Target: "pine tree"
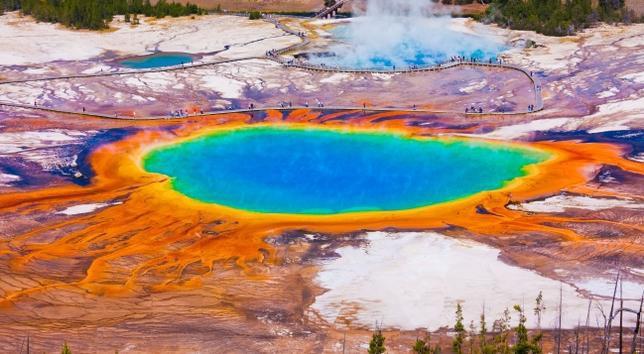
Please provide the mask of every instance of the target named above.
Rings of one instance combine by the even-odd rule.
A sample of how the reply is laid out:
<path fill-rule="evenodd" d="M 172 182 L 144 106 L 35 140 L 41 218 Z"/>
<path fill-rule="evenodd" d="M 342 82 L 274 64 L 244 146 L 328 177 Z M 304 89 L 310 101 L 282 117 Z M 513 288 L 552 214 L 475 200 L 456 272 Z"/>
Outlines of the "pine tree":
<path fill-rule="evenodd" d="M 532 0 L 494 0 L 488 8 L 487 15 L 489 19 L 502 25 L 517 29 L 534 30 L 543 34 L 560 36 L 572 34 L 576 30 L 586 28 L 599 19 L 610 22 L 618 21 L 624 17 L 625 11 L 622 0 L 600 0 L 597 9 L 593 9 L 591 0 L 542 0 L 538 1 Z"/>
<path fill-rule="evenodd" d="M 537 328 L 539 331 L 539 335 L 542 335 L 541 330 L 541 322 L 543 313 L 546 309 L 545 305 L 543 301 L 543 296 L 542 291 L 540 291 L 535 301 L 535 304 L 534 313 L 537 317 Z M 542 349 L 541 345 L 539 345 L 540 349 Z"/>
<path fill-rule="evenodd" d="M 458 302 L 455 314 L 456 316 L 456 323 L 454 328 L 456 335 L 453 341 L 452 345 L 452 349 L 455 354 L 463 354 L 463 346 L 465 335 L 465 328 L 463 324 L 463 317 L 462 306 Z"/>
<path fill-rule="evenodd" d="M 64 342 L 61 352 L 61 354 L 72 354 L 72 353 L 66 342 Z"/>
<path fill-rule="evenodd" d="M 60 23 L 68 27 L 98 30 L 107 29 L 114 15 L 125 15 L 126 21 L 130 14 L 138 14 L 142 13 L 148 16 L 154 15 L 158 17 L 191 15 L 204 13 L 202 9 L 191 3 L 184 5 L 175 2 L 169 3 L 165 0 L 161 0 L 153 6 L 149 0 L 125 0 L 6 0 L 0 0 L 0 9 L 15 10 L 19 9 L 23 14 L 31 15 L 39 21 L 56 23 Z"/>
<path fill-rule="evenodd" d="M 336 0 L 324 0 L 324 6 L 327 7 L 331 7 L 335 5 L 336 4 Z"/>
<path fill-rule="evenodd" d="M 542 335 L 538 335 L 532 339 L 530 339 L 527 329 L 525 325 L 527 319 L 522 308 L 518 305 L 514 305 L 514 309 L 519 315 L 519 321 L 518 325 L 515 329 L 516 337 L 516 343 L 513 348 L 513 352 L 516 354 L 541 354 L 541 350 L 539 344 Z"/>
<path fill-rule="evenodd" d="M 428 331 L 425 339 L 421 340 L 422 339 L 417 339 L 412 348 L 412 352 L 418 354 L 440 354 L 441 352 L 439 345 L 433 346 L 431 344 L 431 337 Z"/>
<path fill-rule="evenodd" d="M 506 308 L 503 313 L 502 317 L 494 321 L 493 329 L 496 334 L 494 338 L 493 348 L 494 348 L 493 352 L 500 354 L 506 354 L 510 353 L 509 340 L 510 321 L 511 321 L 510 311 Z"/>
<path fill-rule="evenodd" d="M 470 353 L 470 354 L 474 352 L 475 343 L 477 335 L 476 328 L 473 320 L 471 320 L 469 326 L 469 330 L 467 334 L 468 349 L 468 353 Z"/>
<path fill-rule="evenodd" d="M 386 352 L 385 344 L 385 338 L 382 334 L 381 330 L 377 329 L 373 334 L 370 342 L 369 345 L 368 353 L 371 354 L 382 354 Z"/>
<path fill-rule="evenodd" d="M 129 12 L 130 12 L 136 15 L 142 13 L 143 9 L 143 0 L 131 0 L 129 4 Z"/>
<path fill-rule="evenodd" d="M 545 305 L 543 302 L 543 296 L 542 291 L 540 291 L 537 297 L 535 302 L 536 302 L 534 310 L 534 313 L 537 317 L 537 328 L 540 329 L 541 327 L 541 320 L 543 311 L 546 309 Z"/>
<path fill-rule="evenodd" d="M 489 344 L 487 338 L 488 332 L 485 314 L 485 312 L 483 312 L 480 317 L 479 326 L 479 352 L 482 354 L 494 354 L 494 347 L 490 342 Z"/>
<path fill-rule="evenodd" d="M 419 339 L 417 339 L 413 347 L 412 348 L 412 352 L 418 354 L 430 354 L 430 348 L 428 344 L 423 340 Z"/>

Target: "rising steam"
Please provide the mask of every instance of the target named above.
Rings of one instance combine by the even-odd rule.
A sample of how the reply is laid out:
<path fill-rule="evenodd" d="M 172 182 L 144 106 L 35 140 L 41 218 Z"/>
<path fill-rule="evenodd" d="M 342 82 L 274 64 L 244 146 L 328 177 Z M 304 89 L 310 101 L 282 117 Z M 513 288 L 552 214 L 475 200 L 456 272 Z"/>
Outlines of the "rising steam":
<path fill-rule="evenodd" d="M 486 60 L 494 57 L 504 49 L 504 44 L 496 39 L 481 34 L 465 32 L 454 28 L 454 21 L 447 15 L 436 15 L 432 0 L 368 0 L 366 11 L 357 15 L 348 25 L 337 28 L 334 33 L 344 42 L 329 48 L 336 55 L 329 57 L 315 57 L 310 60 L 315 63 L 334 66 L 358 68 L 392 68 L 394 65 L 400 69 L 414 65 L 422 66 L 433 65 L 444 62 L 458 55 Z"/>

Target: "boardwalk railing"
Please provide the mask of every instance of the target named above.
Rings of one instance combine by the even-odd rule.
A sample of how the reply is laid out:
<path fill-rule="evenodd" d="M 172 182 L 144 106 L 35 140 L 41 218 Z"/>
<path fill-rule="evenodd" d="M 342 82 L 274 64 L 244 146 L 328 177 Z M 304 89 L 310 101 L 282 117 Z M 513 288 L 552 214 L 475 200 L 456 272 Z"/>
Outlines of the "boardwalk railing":
<path fill-rule="evenodd" d="M 57 76 L 22 79 L 0 81 L 0 85 L 44 81 L 49 81 L 65 79 L 78 79 L 100 77 L 120 76 L 153 73 L 176 71 L 202 67 L 218 65 L 255 59 L 265 59 L 265 57 L 258 56 L 260 57 L 250 57 L 227 59 L 209 62 L 198 62 L 190 64 L 181 65 L 167 66 L 159 68 L 128 70 L 104 72 L 89 74 L 76 74 Z"/>
<path fill-rule="evenodd" d="M 207 111 L 179 116 L 171 115 L 144 116 L 140 117 L 85 111 L 68 110 L 40 105 L 34 105 L 4 101 L 0 101 L 0 110 L 6 107 L 34 110 L 64 114 L 69 114 L 97 118 L 132 121 L 167 120 L 183 120 L 196 117 L 231 114 L 236 113 L 246 113 L 261 112 L 269 110 L 284 111 L 289 111 L 305 109 L 312 109 L 323 111 L 345 111 L 368 112 L 399 112 L 408 114 L 419 113 L 446 114 L 465 114 L 461 111 L 428 109 L 409 107 L 388 107 L 366 106 L 330 106 L 312 107 L 303 105 L 283 106 L 270 106 L 249 108 L 231 109 L 224 109 L 212 111 Z M 525 112 L 489 112 L 487 114 L 496 115 L 516 115 L 525 114 Z M 482 116 L 486 114 L 472 114 Z"/>
<path fill-rule="evenodd" d="M 53 77 L 47 77 L 1 81 L 0 85 L 67 79 L 74 79 L 151 73 L 162 72 L 229 63 L 254 59 L 269 59 L 288 67 L 317 72 L 348 73 L 397 73 L 414 73 L 446 70 L 460 66 L 494 67 L 518 71 L 524 74 L 533 84 L 535 104 L 531 110 L 518 112 L 487 112 L 482 114 L 507 115 L 533 113 L 543 109 L 543 104 L 540 81 L 530 72 L 525 69 L 515 65 L 504 63 L 490 63 L 461 60 L 433 66 L 408 68 L 395 70 L 377 69 L 356 69 L 333 67 L 322 65 L 315 65 L 301 62 L 282 56 L 287 53 L 306 46 L 311 42 L 302 32 L 297 32 L 291 29 L 272 16 L 263 16 L 264 20 L 274 24 L 278 28 L 286 33 L 298 36 L 302 41 L 284 48 L 269 51 L 265 57 L 249 57 L 230 59 L 211 62 L 205 62 L 151 69 L 131 70 L 90 74 L 77 74 Z M 114 119 L 132 119 L 141 120 L 141 118 L 127 117 L 120 117 L 108 114 L 74 111 L 12 102 L 0 101 L 0 105 L 20 108 L 41 110 L 60 113 L 80 115 Z M 266 107 L 249 109 L 223 110 L 208 112 L 196 115 L 190 115 L 190 117 L 206 115 L 242 112 L 249 112 L 273 109 L 281 110 L 307 108 L 303 107 Z M 461 113 L 463 112 L 414 109 L 406 107 L 369 107 L 368 111 L 412 111 L 432 113 Z M 323 107 L 327 110 L 364 110 L 366 107 L 344 106 Z M 144 119 L 175 119 L 180 117 L 168 116 L 145 117 Z M 482 113 L 470 112 L 466 114 L 479 115 Z"/>
<path fill-rule="evenodd" d="M 535 103 L 533 108 L 526 113 L 530 113 L 543 110 L 543 102 L 541 92 L 541 84 L 538 78 L 534 77 L 533 72 L 527 70 L 519 66 L 496 61 L 492 62 L 486 62 L 470 60 L 459 60 L 431 66 L 409 67 L 396 70 L 380 69 L 364 69 L 333 67 L 306 63 L 283 57 L 284 54 L 305 47 L 311 42 L 306 36 L 290 29 L 272 16 L 265 16 L 264 19 L 272 23 L 278 28 L 288 33 L 299 36 L 302 40 L 301 42 L 284 48 L 273 50 L 267 55 L 267 58 L 288 67 L 292 67 L 310 71 L 321 72 L 346 73 L 364 73 L 368 74 L 385 73 L 411 73 L 435 71 L 439 71 L 461 66 L 493 67 L 519 71 L 525 75 L 531 82 L 533 87 Z M 336 2 L 336 5 L 350 0 Z"/>
<path fill-rule="evenodd" d="M 445 70 L 461 66 L 482 67 L 489 67 L 506 69 L 518 71 L 525 75 L 530 81 L 533 87 L 535 98 L 534 108 L 529 112 L 535 112 L 543 109 L 543 103 L 541 93 L 541 85 L 539 79 L 534 77 L 533 73 L 519 66 L 505 63 L 491 63 L 472 61 L 456 61 L 432 66 L 416 67 L 412 67 L 392 70 L 386 69 L 364 69 L 335 67 L 305 63 L 277 56 L 269 56 L 269 58 L 286 66 L 314 72 L 346 73 L 361 74 L 400 74 L 439 71 Z"/>

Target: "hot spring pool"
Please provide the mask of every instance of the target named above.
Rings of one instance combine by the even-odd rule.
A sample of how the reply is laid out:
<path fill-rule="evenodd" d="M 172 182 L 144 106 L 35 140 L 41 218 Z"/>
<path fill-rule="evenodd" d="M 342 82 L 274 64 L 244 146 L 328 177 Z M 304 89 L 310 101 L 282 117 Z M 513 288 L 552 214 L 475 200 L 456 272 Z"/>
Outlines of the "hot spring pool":
<path fill-rule="evenodd" d="M 353 69 L 371 69 L 382 70 L 405 69 L 411 67 L 427 67 L 448 62 L 453 57 L 457 56 L 484 61 L 495 60 L 499 54 L 509 48 L 504 40 L 488 32 L 484 27 L 480 26 L 473 30 L 468 29 L 459 20 L 446 17 L 425 18 L 427 17 L 374 15 L 353 19 L 350 23 L 339 26 L 330 31 L 335 42 L 319 52 L 323 55 L 308 52 L 307 59 L 310 64 Z"/>
<path fill-rule="evenodd" d="M 329 214 L 359 211 L 400 210 L 429 205 L 464 197 L 481 191 L 500 188 L 508 181 L 525 174 L 524 166 L 542 161 L 546 158 L 544 153 L 498 145 L 460 140 L 415 139 L 393 134 L 337 131 L 333 130 L 262 127 L 233 130 L 210 135 L 154 150 L 144 157 L 143 166 L 148 171 L 171 176 L 173 188 L 194 199 L 250 211 L 276 213 L 309 214 Z"/>
<path fill-rule="evenodd" d="M 191 63 L 193 60 L 192 56 L 186 54 L 166 53 L 160 53 L 156 54 L 123 60 L 120 64 L 125 67 L 136 69 L 147 69 L 165 67 Z"/>

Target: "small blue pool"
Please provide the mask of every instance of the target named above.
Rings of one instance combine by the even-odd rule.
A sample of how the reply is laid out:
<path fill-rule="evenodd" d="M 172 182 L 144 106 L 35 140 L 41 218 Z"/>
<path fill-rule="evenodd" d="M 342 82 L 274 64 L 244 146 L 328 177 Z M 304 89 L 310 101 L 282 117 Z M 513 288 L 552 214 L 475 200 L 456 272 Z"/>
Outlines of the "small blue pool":
<path fill-rule="evenodd" d="M 121 65 L 128 68 L 137 69 L 145 69 L 166 67 L 192 63 L 193 57 L 187 54 L 173 53 L 159 53 L 151 55 L 132 58 L 121 61 Z"/>

